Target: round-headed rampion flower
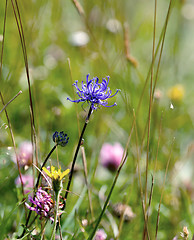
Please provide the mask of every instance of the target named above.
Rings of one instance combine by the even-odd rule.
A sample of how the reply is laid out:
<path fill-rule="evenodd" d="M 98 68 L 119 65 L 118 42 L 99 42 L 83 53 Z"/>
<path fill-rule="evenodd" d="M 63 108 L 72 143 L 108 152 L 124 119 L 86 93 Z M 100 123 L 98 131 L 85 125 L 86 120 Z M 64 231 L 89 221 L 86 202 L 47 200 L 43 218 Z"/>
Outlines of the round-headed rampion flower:
<path fill-rule="evenodd" d="M 68 138 L 66 133 L 65 135 L 63 131 L 59 132 L 55 131 L 55 133 L 53 135 L 53 140 L 56 144 L 61 146 L 63 147 L 68 143 L 69 137 Z"/>
<path fill-rule="evenodd" d="M 100 161 L 102 165 L 112 171 L 118 170 L 117 169 L 121 162 L 124 150 L 120 143 L 116 143 L 113 145 L 112 145 L 108 143 L 104 143 L 101 149 L 100 154 Z"/>
<path fill-rule="evenodd" d="M 53 201 L 50 195 L 40 187 L 38 189 L 34 198 L 33 197 L 29 195 L 28 199 L 29 199 L 30 202 L 34 204 L 35 205 L 31 207 L 28 203 L 25 203 L 28 209 L 29 209 L 36 212 L 39 216 L 40 214 L 40 219 L 42 219 L 42 217 L 52 219 L 50 220 L 54 221 L 53 217 L 51 217 L 53 214 L 53 207 L 54 209 Z"/>
<path fill-rule="evenodd" d="M 30 175 L 21 175 L 24 186 L 24 194 L 26 194 L 31 191 L 32 191 L 33 187 L 33 177 Z M 19 186 L 20 184 L 21 186 L 21 183 L 20 176 L 18 176 L 15 181 L 15 184 Z"/>
<path fill-rule="evenodd" d="M 98 229 L 95 235 L 94 240 L 105 240 L 107 237 L 107 235 L 103 229 Z"/>
<path fill-rule="evenodd" d="M 94 110 L 96 109 L 101 105 L 105 107 L 111 107 L 116 105 L 116 103 L 110 106 L 106 105 L 108 104 L 107 99 L 108 99 L 114 96 L 118 93 L 119 90 L 117 90 L 115 94 L 111 95 L 113 93 L 112 92 L 108 86 L 110 76 L 107 76 L 107 81 L 104 77 L 102 80 L 102 83 L 99 83 L 99 79 L 96 77 L 90 80 L 89 79 L 89 73 L 86 77 L 86 83 L 85 85 L 82 80 L 82 84 L 82 88 L 80 89 L 77 84 L 79 82 L 77 81 L 74 82 L 76 83 L 72 84 L 76 87 L 79 98 L 78 100 L 72 100 L 68 98 L 66 99 L 72 102 L 80 103 L 78 102 L 87 102 L 91 104 L 91 108 Z"/>

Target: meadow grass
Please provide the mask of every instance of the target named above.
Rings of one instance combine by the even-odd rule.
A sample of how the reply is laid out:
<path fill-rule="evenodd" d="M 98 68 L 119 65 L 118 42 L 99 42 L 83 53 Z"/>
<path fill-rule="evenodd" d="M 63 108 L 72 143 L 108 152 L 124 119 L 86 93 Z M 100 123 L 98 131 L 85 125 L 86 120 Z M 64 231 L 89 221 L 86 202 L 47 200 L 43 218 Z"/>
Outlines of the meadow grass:
<path fill-rule="evenodd" d="M 0 239 L 121 239 L 125 240 L 136 239 L 194 239 L 194 200 L 193 121 L 194 117 L 193 104 L 193 33 L 194 3 L 182 0 L 144 1 L 89 1 L 31 0 L 27 1 L 5 0 L 0 2 L 0 170 Z M 95 88 L 101 87 L 99 94 L 91 93 L 89 97 L 86 92 L 94 88 L 96 79 L 88 86 L 82 87 L 81 82 L 85 83 L 87 74 L 89 80 L 98 77 L 100 85 L 104 77 L 113 95 L 119 89 L 118 93 L 110 99 L 102 84 Z M 37 206 L 41 198 L 43 202 L 42 208 Z M 105 107 L 102 95 L 110 107 Z M 64 171 L 69 168 L 70 172 L 67 177 Z M 28 186 L 26 186 L 26 176 L 28 176 Z M 32 143 L 30 151 L 27 144 Z M 79 85 L 73 85 L 77 79 Z M 72 102 L 80 99 L 80 103 Z M 43 212 L 37 214 L 38 209 Z M 80 90 L 79 95 L 75 93 Z"/>

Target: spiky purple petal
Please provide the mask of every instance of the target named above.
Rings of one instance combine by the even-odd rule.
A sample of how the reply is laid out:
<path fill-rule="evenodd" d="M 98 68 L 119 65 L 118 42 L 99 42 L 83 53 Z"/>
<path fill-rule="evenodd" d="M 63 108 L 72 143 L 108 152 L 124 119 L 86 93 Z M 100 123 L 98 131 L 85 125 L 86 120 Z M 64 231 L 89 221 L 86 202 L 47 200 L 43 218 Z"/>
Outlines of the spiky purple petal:
<path fill-rule="evenodd" d="M 111 98 L 117 94 L 119 90 L 118 90 L 112 95 L 111 96 L 112 92 L 108 86 L 110 76 L 107 76 L 107 81 L 104 77 L 102 80 L 102 83 L 99 83 L 99 79 L 96 77 L 90 80 L 89 79 L 89 73 L 86 77 L 86 84 L 83 83 L 83 80 L 81 84 L 81 90 L 78 86 L 78 82 L 77 79 L 73 85 L 74 86 L 75 86 L 77 90 L 77 94 L 79 98 L 80 99 L 74 100 L 69 99 L 71 98 L 67 98 L 69 101 L 78 103 L 81 102 L 88 102 L 91 104 L 91 108 L 94 110 L 96 109 L 101 105 L 105 107 L 109 107 L 116 106 L 116 103 L 112 104 L 114 105 L 107 106 L 108 102 L 107 103 L 108 98 Z"/>

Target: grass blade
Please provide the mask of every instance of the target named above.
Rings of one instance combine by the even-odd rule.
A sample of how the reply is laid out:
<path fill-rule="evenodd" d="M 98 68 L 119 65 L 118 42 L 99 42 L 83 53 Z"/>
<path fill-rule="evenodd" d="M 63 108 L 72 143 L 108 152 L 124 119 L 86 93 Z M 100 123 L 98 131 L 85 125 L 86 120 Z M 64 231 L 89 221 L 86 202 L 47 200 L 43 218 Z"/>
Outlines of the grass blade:
<path fill-rule="evenodd" d="M 127 154 L 126 154 L 118 169 L 112 185 L 107 198 L 104 204 L 104 206 L 99 217 L 95 226 L 90 236 L 89 236 L 88 240 L 92 240 L 100 223 L 104 213 L 107 207 L 111 196 L 114 188 L 116 184 L 118 178 L 121 170 L 127 158 Z"/>

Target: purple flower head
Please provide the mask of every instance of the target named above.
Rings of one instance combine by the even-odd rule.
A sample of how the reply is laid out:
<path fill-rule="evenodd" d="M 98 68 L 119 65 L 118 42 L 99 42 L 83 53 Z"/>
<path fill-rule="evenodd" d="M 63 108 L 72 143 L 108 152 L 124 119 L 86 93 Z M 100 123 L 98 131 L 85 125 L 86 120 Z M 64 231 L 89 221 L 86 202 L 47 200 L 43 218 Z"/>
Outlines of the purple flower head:
<path fill-rule="evenodd" d="M 116 171 L 119 166 L 121 162 L 124 150 L 120 143 L 116 143 L 113 145 L 112 145 L 108 143 L 104 143 L 101 149 L 100 154 L 100 161 L 102 165 L 112 171 Z"/>
<path fill-rule="evenodd" d="M 77 103 L 82 102 L 86 102 L 86 101 L 91 104 L 91 108 L 94 110 L 96 110 L 97 109 L 99 105 L 101 105 L 105 107 L 111 107 L 116 105 L 116 103 L 110 106 L 106 105 L 108 104 L 107 99 L 112 97 L 116 95 L 117 94 L 119 90 L 117 90 L 115 94 L 111 95 L 113 93 L 112 92 L 108 86 L 110 76 L 107 76 L 107 81 L 104 77 L 102 80 L 102 83 L 99 83 L 99 79 L 96 77 L 90 80 L 89 79 L 89 73 L 86 77 L 86 83 L 85 85 L 82 80 L 82 84 L 82 88 L 80 89 L 77 84 L 79 82 L 77 81 L 74 82 L 76 83 L 72 84 L 76 87 L 79 98 L 78 100 L 72 100 L 68 98 L 66 99 L 72 102 L 76 102 Z"/>
<path fill-rule="evenodd" d="M 107 235 L 103 229 L 98 229 L 94 238 L 94 240 L 105 240 L 107 237 Z"/>
<path fill-rule="evenodd" d="M 63 131 L 60 132 L 60 133 L 56 131 L 55 132 L 53 135 L 53 141 L 58 145 L 62 146 L 63 147 L 68 143 L 69 137 L 68 138 L 66 133 L 65 135 Z"/>
<path fill-rule="evenodd" d="M 34 206 L 29 206 L 29 204 L 25 203 L 28 209 L 29 209 L 36 212 L 39 216 L 40 214 L 40 219 L 42 219 L 42 217 L 48 218 L 52 220 L 52 221 L 55 220 L 51 217 L 53 214 L 53 208 L 54 208 L 52 199 L 50 195 L 40 187 L 38 189 L 34 198 L 33 197 L 29 195 L 28 199 L 32 204 L 33 202 Z"/>

